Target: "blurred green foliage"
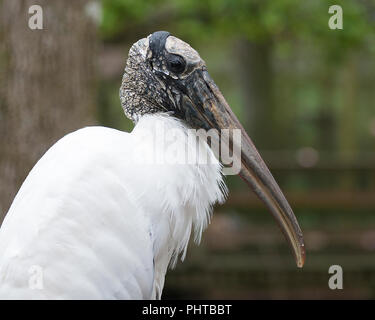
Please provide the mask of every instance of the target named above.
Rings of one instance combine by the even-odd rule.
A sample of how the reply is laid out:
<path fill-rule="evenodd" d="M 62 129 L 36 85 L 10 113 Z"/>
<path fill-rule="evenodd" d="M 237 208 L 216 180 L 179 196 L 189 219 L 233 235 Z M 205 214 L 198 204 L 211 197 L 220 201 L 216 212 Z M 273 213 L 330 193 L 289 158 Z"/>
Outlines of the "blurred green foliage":
<path fill-rule="evenodd" d="M 139 26 L 152 27 L 157 23 L 165 27 L 173 27 L 173 32 L 183 37 L 201 39 L 215 37 L 235 36 L 244 37 L 253 41 L 267 41 L 271 38 L 281 41 L 289 41 L 293 39 L 307 39 L 320 43 L 325 42 L 326 48 L 339 53 L 342 49 L 353 48 L 364 43 L 374 31 L 374 3 L 369 1 L 340 0 L 335 2 L 344 8 L 345 32 L 333 33 L 327 26 L 328 8 L 332 3 L 325 0 L 306 1 L 292 0 L 240 0 L 236 1 L 228 0 L 205 0 L 201 1 L 189 0 L 174 1 L 162 0 L 103 0 L 103 22 L 101 28 L 105 38 L 112 39 Z"/>

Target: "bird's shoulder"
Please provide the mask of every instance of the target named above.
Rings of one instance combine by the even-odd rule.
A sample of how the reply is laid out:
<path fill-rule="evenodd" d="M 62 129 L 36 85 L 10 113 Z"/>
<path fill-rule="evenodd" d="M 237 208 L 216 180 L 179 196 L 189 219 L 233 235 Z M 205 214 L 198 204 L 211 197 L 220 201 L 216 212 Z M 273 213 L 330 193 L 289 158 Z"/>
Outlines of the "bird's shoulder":
<path fill-rule="evenodd" d="M 110 128 L 101 126 L 88 126 L 75 131 L 68 134 L 63 137 L 53 145 L 49 151 L 54 150 L 58 150 L 64 148 L 76 149 L 77 151 L 82 150 L 82 151 L 89 150 L 93 151 L 95 150 L 99 152 L 104 149 L 107 149 L 115 146 L 116 148 L 122 146 L 122 148 L 126 148 L 130 140 L 130 133 Z"/>
<path fill-rule="evenodd" d="M 98 126 L 92 126 L 83 128 L 68 134 L 52 145 L 36 164 L 29 174 L 32 175 L 36 170 L 40 176 L 41 171 L 48 171 L 54 168 L 63 173 L 69 173 L 72 178 L 75 172 L 78 174 L 90 168 L 95 168 L 95 165 L 103 165 L 116 162 L 119 157 L 123 158 L 131 147 L 132 141 L 130 134 L 122 131 L 110 128 Z"/>
<path fill-rule="evenodd" d="M 63 202 L 74 194 L 79 195 L 83 197 L 85 192 L 88 193 L 90 189 L 109 184 L 114 180 L 113 176 L 119 177 L 126 171 L 130 171 L 124 164 L 124 155 L 129 147 L 129 134 L 118 130 L 102 127 L 86 127 L 66 135 L 53 145 L 40 159 L 31 170 L 21 187 L 14 200 L 5 220 L 8 220 L 10 213 L 17 211 L 25 211 L 25 208 L 38 207 L 43 203 L 50 199 L 54 205 Z"/>

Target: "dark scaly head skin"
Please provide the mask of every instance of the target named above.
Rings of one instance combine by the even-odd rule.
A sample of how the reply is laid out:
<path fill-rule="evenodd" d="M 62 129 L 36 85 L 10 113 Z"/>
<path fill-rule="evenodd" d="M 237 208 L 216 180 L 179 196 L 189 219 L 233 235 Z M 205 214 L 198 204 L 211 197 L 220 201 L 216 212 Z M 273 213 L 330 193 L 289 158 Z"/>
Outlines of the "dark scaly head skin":
<path fill-rule="evenodd" d="M 204 127 L 205 125 L 200 122 L 194 124 L 195 112 L 192 108 L 183 108 L 184 104 L 194 103 L 191 99 L 195 96 L 190 94 L 190 89 L 194 83 L 198 83 L 202 72 L 206 70 L 205 64 L 196 51 L 186 43 L 164 31 L 158 31 L 136 42 L 130 49 L 120 91 L 120 100 L 126 116 L 136 123 L 141 115 L 160 112 L 171 112 L 176 117 L 184 120 L 189 119 L 187 122 L 194 127 Z M 193 85 L 193 90 L 198 88 Z M 200 102 L 196 99 L 195 103 Z"/>

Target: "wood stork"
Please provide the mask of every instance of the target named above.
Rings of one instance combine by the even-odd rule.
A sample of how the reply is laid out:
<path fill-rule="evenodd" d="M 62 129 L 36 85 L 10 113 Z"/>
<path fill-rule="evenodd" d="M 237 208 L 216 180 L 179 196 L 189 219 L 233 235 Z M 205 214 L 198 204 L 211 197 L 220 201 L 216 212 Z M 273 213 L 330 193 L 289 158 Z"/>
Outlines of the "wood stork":
<path fill-rule="evenodd" d="M 145 132 L 155 136 L 159 126 L 171 129 L 185 137 L 189 128 L 215 129 L 234 128 L 241 130 L 241 176 L 261 199 L 275 217 L 293 250 L 298 266 L 303 266 L 305 255 L 302 233 L 290 206 L 249 138 L 208 73 L 204 62 L 196 51 L 186 43 L 164 31 L 158 31 L 136 42 L 130 49 L 120 90 L 120 98 L 125 114 L 136 124 L 131 134 L 104 127 L 87 127 L 67 135 L 50 148 L 30 172 L 14 200 L 0 229 L 0 298 L 8 299 L 159 299 L 161 295 L 168 266 L 173 265 L 178 257 L 184 258 L 190 235 L 193 230 L 197 241 L 209 222 L 212 204 L 224 201 L 226 189 L 222 179 L 222 166 L 207 143 L 200 142 L 200 148 L 210 160 L 209 164 L 193 163 L 177 164 L 150 162 L 144 161 L 155 155 L 164 155 L 167 151 L 162 139 L 147 139 Z M 186 139 L 174 146 L 177 151 L 197 149 Z M 34 276 L 38 276 L 37 286 L 33 286 Z"/>

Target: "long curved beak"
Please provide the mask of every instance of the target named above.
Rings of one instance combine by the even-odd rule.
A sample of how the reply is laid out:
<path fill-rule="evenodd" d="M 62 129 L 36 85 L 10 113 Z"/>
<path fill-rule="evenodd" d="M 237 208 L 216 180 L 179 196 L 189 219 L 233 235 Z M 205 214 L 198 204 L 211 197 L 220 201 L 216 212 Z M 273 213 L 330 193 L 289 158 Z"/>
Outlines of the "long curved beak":
<path fill-rule="evenodd" d="M 205 68 L 195 71 L 195 75 L 188 80 L 185 85 L 187 99 L 185 99 L 185 113 L 184 118 L 194 127 L 204 128 L 208 130 L 212 128 L 216 129 L 220 132 L 224 129 L 236 129 L 240 130 L 241 139 L 235 139 L 229 135 L 228 139 L 220 139 L 221 147 L 223 149 L 223 140 L 227 140 L 229 144 L 228 148 L 233 151 L 238 147 L 241 151 L 239 156 L 240 158 L 241 168 L 239 174 L 246 182 L 266 206 L 275 218 L 291 247 L 295 257 L 297 266 L 302 267 L 305 261 L 305 250 L 302 232 L 295 216 L 290 206 L 278 185 L 251 140 L 234 114 L 225 99 Z"/>

